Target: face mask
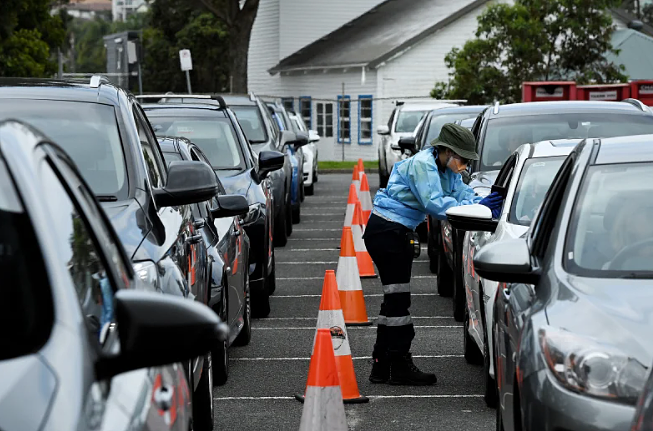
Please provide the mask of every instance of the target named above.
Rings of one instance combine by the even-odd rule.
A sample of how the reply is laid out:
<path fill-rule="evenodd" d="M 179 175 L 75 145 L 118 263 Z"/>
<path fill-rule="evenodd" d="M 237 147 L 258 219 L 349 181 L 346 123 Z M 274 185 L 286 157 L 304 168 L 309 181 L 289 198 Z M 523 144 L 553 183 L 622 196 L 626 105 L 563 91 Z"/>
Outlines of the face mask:
<path fill-rule="evenodd" d="M 459 160 L 451 155 L 450 155 L 447 161 L 446 166 L 455 173 L 459 173 L 463 171 L 463 169 L 464 171 L 466 166 L 462 164 Z"/>

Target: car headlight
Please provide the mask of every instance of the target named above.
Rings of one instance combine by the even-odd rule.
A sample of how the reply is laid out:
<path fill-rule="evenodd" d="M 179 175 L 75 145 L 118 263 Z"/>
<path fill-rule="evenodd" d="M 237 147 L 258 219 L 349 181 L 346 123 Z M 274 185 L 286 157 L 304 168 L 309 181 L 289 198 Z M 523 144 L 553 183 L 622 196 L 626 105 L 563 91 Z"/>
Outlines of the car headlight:
<path fill-rule="evenodd" d="M 248 225 L 254 223 L 260 217 L 263 212 L 263 205 L 259 203 L 249 205 L 249 210 L 247 214 L 243 219 L 243 225 Z"/>
<path fill-rule="evenodd" d="M 592 339 L 576 335 L 561 329 L 546 326 L 539 330 L 539 339 L 543 355 L 549 368 L 558 381 L 567 388 L 573 391 L 593 396 L 630 404 L 635 404 L 639 395 L 643 388 L 647 377 L 647 368 L 635 359 L 625 355 L 614 347 L 600 343 Z"/>
<path fill-rule="evenodd" d="M 133 267 L 136 274 L 136 278 L 137 282 L 140 282 L 140 288 L 143 290 L 151 290 L 153 289 L 158 292 L 162 291 L 157 264 L 152 261 L 141 261 L 133 264 Z M 139 289 L 138 283 L 136 289 Z"/>

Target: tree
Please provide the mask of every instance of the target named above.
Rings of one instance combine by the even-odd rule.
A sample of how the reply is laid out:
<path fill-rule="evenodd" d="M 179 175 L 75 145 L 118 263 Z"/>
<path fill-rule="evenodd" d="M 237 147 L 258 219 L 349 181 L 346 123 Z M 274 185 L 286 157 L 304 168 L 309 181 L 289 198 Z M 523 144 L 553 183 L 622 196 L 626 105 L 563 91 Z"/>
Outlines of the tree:
<path fill-rule="evenodd" d="M 521 85 L 523 81 L 538 80 L 569 79 L 584 83 L 593 82 L 600 83 L 625 81 L 626 77 L 622 72 L 624 68 L 606 60 L 605 53 L 612 52 L 611 37 L 614 30 L 609 8 L 619 6 L 620 0 L 518 0 L 514 5 L 498 4 L 491 6 L 479 16 L 476 38 L 466 42 L 462 49 L 455 48 L 445 56 L 445 64 L 451 70 L 449 83 L 437 83 L 432 93 L 432 97 L 466 99 L 471 103 L 486 103 L 498 100 L 507 103 L 521 101 Z"/>

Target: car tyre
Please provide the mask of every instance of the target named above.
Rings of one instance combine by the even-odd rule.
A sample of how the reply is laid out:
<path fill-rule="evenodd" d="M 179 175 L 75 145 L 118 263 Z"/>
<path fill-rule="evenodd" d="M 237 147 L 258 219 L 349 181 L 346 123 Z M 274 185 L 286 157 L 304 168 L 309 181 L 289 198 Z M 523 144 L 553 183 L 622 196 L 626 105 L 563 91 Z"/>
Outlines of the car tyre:
<path fill-rule="evenodd" d="M 497 405 L 497 389 L 496 380 L 491 377 L 489 373 L 490 371 L 490 357 L 488 340 L 487 329 L 484 333 L 484 352 L 483 356 L 484 376 L 484 382 L 485 388 L 484 399 L 487 406 L 494 409 Z M 496 375 L 496 368 L 495 370 L 495 377 Z"/>
<path fill-rule="evenodd" d="M 263 289 L 251 298 L 252 304 L 252 317 L 261 318 L 267 317 L 270 313 L 270 309 L 269 294 L 268 289 L 264 287 Z"/>
<path fill-rule="evenodd" d="M 318 171 L 317 166 L 316 166 L 313 173 L 313 183 L 317 183 L 318 181 Z"/>
<path fill-rule="evenodd" d="M 286 226 L 287 236 L 291 236 L 293 229 L 292 217 L 293 209 L 292 211 L 291 196 L 290 191 L 288 191 L 286 200 L 285 219 Z"/>
<path fill-rule="evenodd" d="M 245 291 L 245 305 L 243 315 L 243 326 L 239 334 L 234 341 L 232 345 L 239 346 L 244 346 L 249 344 L 251 340 L 252 331 L 251 324 L 251 300 L 249 282 L 249 278 L 246 274 Z"/>
<path fill-rule="evenodd" d="M 436 279 L 438 294 L 444 297 L 448 297 L 452 295 L 453 287 L 452 285 L 453 281 L 453 274 L 446 261 L 445 253 L 440 249 L 438 255 L 437 275 Z"/>
<path fill-rule="evenodd" d="M 314 195 L 314 188 L 315 178 L 314 176 L 313 183 L 307 186 L 305 186 L 305 193 L 310 196 Z"/>
<path fill-rule="evenodd" d="M 300 223 L 301 219 L 301 207 L 300 205 L 296 205 L 298 206 L 292 210 L 292 222 L 293 224 L 297 224 Z"/>
<path fill-rule="evenodd" d="M 213 374 L 213 384 L 218 386 L 222 386 L 226 383 L 228 379 L 229 369 L 229 359 L 228 340 L 224 340 L 212 353 L 212 359 L 214 358 L 216 362 L 212 364 Z"/>
<path fill-rule="evenodd" d="M 212 431 L 214 427 L 213 387 L 212 353 L 209 353 L 204 357 L 206 369 L 202 370 L 202 374 L 198 385 L 194 393 L 192 402 L 193 416 L 193 428 L 196 430 L 203 430 Z"/>
<path fill-rule="evenodd" d="M 457 232 L 456 232 L 454 244 L 455 248 L 453 251 L 453 261 L 454 263 L 452 271 L 453 275 L 453 300 L 452 302 L 453 316 L 456 321 L 460 322 L 464 319 L 465 297 L 465 288 L 463 283 L 462 266 L 463 268 L 462 259 L 462 250 L 464 237 Z"/>
<path fill-rule="evenodd" d="M 483 363 L 483 358 L 482 354 L 474 340 L 469 333 L 469 314 L 468 309 L 469 308 L 465 307 L 464 314 L 464 323 L 463 328 L 464 334 L 464 357 L 466 361 L 470 364 L 479 365 Z"/>
<path fill-rule="evenodd" d="M 275 218 L 274 231 L 274 247 L 284 247 L 287 243 L 288 237 L 286 219 L 286 206 L 285 204 L 281 206 L 281 211 L 279 215 Z"/>
<path fill-rule="evenodd" d="M 303 180 L 304 179 L 300 177 L 300 202 L 304 202 L 305 198 L 305 186 Z M 303 178 L 303 175 L 302 176 Z"/>

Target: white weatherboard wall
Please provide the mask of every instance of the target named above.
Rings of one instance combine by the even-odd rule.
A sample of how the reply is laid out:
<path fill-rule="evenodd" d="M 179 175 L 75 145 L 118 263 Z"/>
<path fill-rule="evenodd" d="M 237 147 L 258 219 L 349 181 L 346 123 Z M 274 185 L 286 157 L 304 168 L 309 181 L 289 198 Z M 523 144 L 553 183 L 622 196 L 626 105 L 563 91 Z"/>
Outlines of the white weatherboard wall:
<path fill-rule="evenodd" d="M 280 7 L 279 0 L 261 0 L 255 21 L 252 29 L 248 57 L 248 90 L 258 93 L 263 93 L 270 94 L 275 92 L 270 87 L 275 85 L 278 77 L 271 77 L 267 70 L 277 64 L 279 60 L 279 37 Z"/>

